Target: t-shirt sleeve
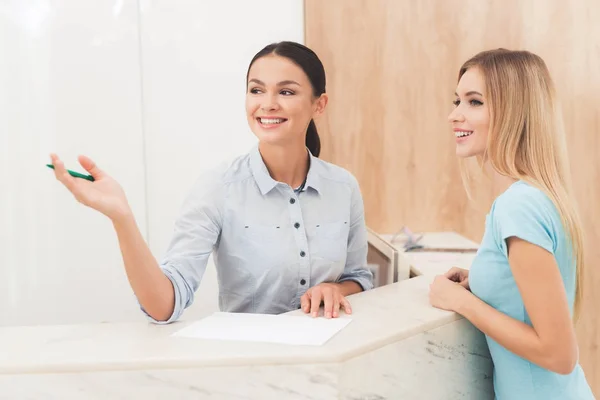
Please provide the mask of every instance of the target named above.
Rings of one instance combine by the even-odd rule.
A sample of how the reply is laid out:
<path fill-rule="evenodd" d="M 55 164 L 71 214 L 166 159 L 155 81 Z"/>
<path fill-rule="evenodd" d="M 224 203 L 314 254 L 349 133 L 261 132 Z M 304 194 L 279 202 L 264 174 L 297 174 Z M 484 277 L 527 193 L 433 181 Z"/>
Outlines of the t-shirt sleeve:
<path fill-rule="evenodd" d="M 553 254 L 556 249 L 556 237 L 553 227 L 553 220 L 556 216 L 549 198 L 542 192 L 536 189 L 527 187 L 526 190 L 515 190 L 506 192 L 497 199 L 493 209 L 494 236 L 496 242 L 503 253 L 507 256 L 507 247 L 506 240 L 510 237 L 517 237 L 540 247 Z"/>

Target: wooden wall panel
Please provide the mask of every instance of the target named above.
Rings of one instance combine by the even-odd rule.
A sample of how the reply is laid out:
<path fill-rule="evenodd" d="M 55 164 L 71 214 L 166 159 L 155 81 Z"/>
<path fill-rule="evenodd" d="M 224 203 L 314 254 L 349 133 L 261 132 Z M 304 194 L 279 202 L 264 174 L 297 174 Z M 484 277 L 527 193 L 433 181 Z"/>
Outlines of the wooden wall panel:
<path fill-rule="evenodd" d="M 379 232 L 391 233 L 406 225 L 417 231 L 438 230 L 455 230 L 474 240 L 480 240 L 484 227 L 484 216 L 501 185 L 484 178 L 477 186 L 474 203 L 468 202 L 461 184 L 453 136 L 446 118 L 451 109 L 458 69 L 465 60 L 481 50 L 500 47 L 531 50 L 544 58 L 553 75 L 563 106 L 577 199 L 583 214 L 587 254 L 586 294 L 583 317 L 578 327 L 582 364 L 596 394 L 600 398 L 600 314 L 597 309 L 600 304 L 600 201 L 600 34 L 600 1 L 528 0 L 305 0 L 306 44 L 316 51 L 325 64 L 330 100 L 327 112 L 317 123 L 323 142 L 322 157 L 348 169 L 358 177 L 363 192 L 368 226 Z"/>

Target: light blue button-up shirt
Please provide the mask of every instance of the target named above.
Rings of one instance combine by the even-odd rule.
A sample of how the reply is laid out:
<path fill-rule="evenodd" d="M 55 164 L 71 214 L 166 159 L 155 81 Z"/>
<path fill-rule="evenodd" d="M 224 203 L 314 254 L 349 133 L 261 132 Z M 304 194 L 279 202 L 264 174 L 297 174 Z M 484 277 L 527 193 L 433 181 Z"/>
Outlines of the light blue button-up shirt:
<path fill-rule="evenodd" d="M 257 146 L 250 153 L 237 158 L 231 163 L 204 175 L 195 184 L 183 205 L 181 213 L 176 222 L 174 235 L 160 267 L 173 284 L 175 295 L 174 312 L 166 323 L 175 321 L 192 302 L 206 268 L 209 255 L 214 252 L 219 288 L 219 306 L 221 311 L 277 314 L 300 308 L 301 296 L 311 287 L 324 282 L 356 281 L 365 291 L 373 287 L 372 274 L 367 268 L 367 236 L 362 198 L 357 181 L 348 171 L 310 155 L 310 167 L 304 187 L 301 191 L 296 191 L 288 185 L 272 179 L 263 161 Z"/>

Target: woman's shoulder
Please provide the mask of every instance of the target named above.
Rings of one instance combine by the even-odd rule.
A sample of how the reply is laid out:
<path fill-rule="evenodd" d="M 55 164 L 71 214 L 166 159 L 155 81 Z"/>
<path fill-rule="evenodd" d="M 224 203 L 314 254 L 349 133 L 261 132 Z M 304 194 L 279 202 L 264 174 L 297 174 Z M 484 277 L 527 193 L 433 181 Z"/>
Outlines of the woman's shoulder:
<path fill-rule="evenodd" d="M 249 154 L 243 154 L 219 162 L 197 174 L 196 182 L 197 184 L 214 186 L 225 185 L 230 182 L 251 177 L 251 172 L 249 166 Z"/>
<path fill-rule="evenodd" d="M 319 175 L 323 178 L 332 181 L 350 185 L 351 186 L 359 186 L 356 177 L 348 170 L 336 164 L 329 162 L 323 160 L 318 158 L 313 158 L 313 162 L 315 162 Z"/>
<path fill-rule="evenodd" d="M 559 213 L 550 198 L 543 190 L 523 181 L 519 181 L 513 184 L 494 201 L 490 214 L 490 227 L 497 242 L 506 251 L 505 239 L 514 235 L 542 247 L 552 253 L 556 252 L 559 240 L 563 231 Z"/>
<path fill-rule="evenodd" d="M 530 208 L 534 208 L 542 210 L 546 210 L 553 205 L 552 201 L 544 191 L 524 181 L 517 181 L 495 199 L 494 204 L 494 209 L 509 210 L 523 207 Z"/>
<path fill-rule="evenodd" d="M 227 186 L 232 183 L 238 181 L 251 177 L 251 173 L 248 165 L 248 154 L 244 154 L 220 162 L 196 174 L 196 177 L 193 182 L 189 191 L 189 196 L 194 197 L 201 197 L 205 198 L 210 197 L 218 199 L 223 197 Z"/>
<path fill-rule="evenodd" d="M 548 228 L 557 224 L 560 220 L 560 214 L 551 199 L 544 191 L 525 181 L 517 181 L 510 186 L 507 190 L 497 197 L 493 203 L 490 213 L 494 221 L 513 220 L 519 220 L 523 222 L 535 220 Z"/>

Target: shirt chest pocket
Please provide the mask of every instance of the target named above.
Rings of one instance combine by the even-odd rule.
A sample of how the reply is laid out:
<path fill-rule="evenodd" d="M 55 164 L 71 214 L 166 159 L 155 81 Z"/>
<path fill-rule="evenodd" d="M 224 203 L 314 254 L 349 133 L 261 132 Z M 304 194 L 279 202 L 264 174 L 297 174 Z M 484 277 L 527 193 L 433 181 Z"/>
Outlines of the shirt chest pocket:
<path fill-rule="evenodd" d="M 239 244 L 239 248 L 235 250 L 246 262 L 246 267 L 254 271 L 255 269 L 266 270 L 282 265 L 289 261 L 291 253 L 290 238 L 291 233 L 289 228 L 272 225 L 252 224 L 249 224 L 240 229 Z"/>
<path fill-rule="evenodd" d="M 280 226 L 269 225 L 253 224 L 249 224 L 244 226 L 242 233 L 244 240 L 254 244 L 259 244 L 272 243 L 277 241 L 278 239 L 281 240 L 281 236 L 283 232 Z"/>
<path fill-rule="evenodd" d="M 347 221 L 337 221 L 317 225 L 315 228 L 314 241 L 315 239 L 314 247 L 315 249 L 314 256 L 328 261 L 335 262 L 343 261 L 346 259 L 348 238 L 349 234 L 349 225 Z"/>

